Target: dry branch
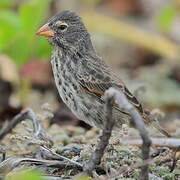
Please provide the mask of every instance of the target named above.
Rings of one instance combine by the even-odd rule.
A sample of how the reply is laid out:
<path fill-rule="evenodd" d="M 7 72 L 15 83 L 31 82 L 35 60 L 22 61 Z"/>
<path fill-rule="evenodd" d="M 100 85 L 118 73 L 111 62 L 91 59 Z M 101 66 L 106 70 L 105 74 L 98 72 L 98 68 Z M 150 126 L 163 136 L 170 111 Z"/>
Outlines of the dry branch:
<path fill-rule="evenodd" d="M 113 98 L 116 104 L 118 104 L 119 108 L 120 108 L 126 111 L 127 112 L 129 112 L 132 118 L 132 124 L 134 124 L 135 128 L 138 129 L 138 130 L 143 142 L 142 147 L 142 157 L 143 161 L 145 161 L 149 159 L 149 155 L 150 151 L 151 140 L 148 135 L 148 133 L 145 128 L 143 120 L 141 116 L 133 105 L 129 103 L 126 97 L 122 92 L 117 90 L 113 88 L 111 88 L 105 92 L 105 96 L 111 98 Z M 142 165 L 141 170 L 140 179 L 145 180 L 147 180 L 149 175 L 148 172 L 148 164 L 143 166 Z"/>
<path fill-rule="evenodd" d="M 91 175 L 93 170 L 95 169 L 96 165 L 98 165 L 99 164 L 104 153 L 104 151 L 109 142 L 109 141 L 113 127 L 114 123 L 114 119 L 112 117 L 112 110 L 114 102 L 113 98 L 109 98 L 107 95 L 106 100 L 106 108 L 107 116 L 104 128 L 101 136 L 100 137 L 100 141 L 95 150 L 92 154 L 89 161 L 85 167 L 84 170 L 84 172 L 90 175 Z"/>
<path fill-rule="evenodd" d="M 36 116 L 33 110 L 29 108 L 27 109 L 26 109 L 22 111 L 11 120 L 7 125 L 7 126 L 0 131 L 0 140 L 2 140 L 7 134 L 11 132 L 13 128 L 14 128 L 20 123 L 23 121 L 27 120 L 31 120 L 33 124 L 34 137 L 39 140 L 44 140 L 42 141 L 46 142 L 46 145 L 50 145 L 51 147 L 52 143 L 52 142 L 48 137 L 46 133 L 40 123 L 37 121 Z"/>
<path fill-rule="evenodd" d="M 167 147 L 171 149 L 177 149 L 180 145 L 180 139 L 176 138 L 151 138 L 152 144 L 153 146 L 160 147 Z M 126 144 L 138 146 L 141 146 L 142 144 L 142 140 L 139 138 L 122 138 L 121 141 L 121 143 Z"/>
<path fill-rule="evenodd" d="M 119 108 L 125 110 L 125 111 L 130 113 L 134 125 L 138 130 L 143 142 L 142 149 L 142 153 L 143 165 L 141 168 L 141 172 L 140 179 L 145 180 L 147 180 L 149 176 L 148 169 L 148 165 L 146 162 L 149 158 L 150 149 L 151 141 L 145 128 L 144 123 L 142 118 L 136 109 L 133 105 L 129 103 L 127 99 L 123 93 L 113 88 L 111 88 L 105 92 L 106 105 L 107 117 L 103 131 L 101 138 L 100 136 L 100 141 L 95 150 L 92 154 L 90 160 L 84 169 L 84 172 L 88 174 L 92 174 L 93 169 L 94 171 L 95 166 L 99 164 L 102 157 L 105 149 L 108 144 L 112 129 L 113 129 L 114 121 L 112 117 L 112 112 L 114 101 L 117 105 L 118 103 Z"/>
<path fill-rule="evenodd" d="M 16 157 L 11 157 L 9 158 L 4 161 L 0 163 L 0 173 L 7 173 L 11 171 L 15 168 L 21 164 L 25 163 L 28 164 L 26 163 L 33 165 L 31 164 L 38 165 L 44 165 L 46 167 L 52 167 L 61 168 L 59 169 L 64 168 L 76 168 L 80 170 L 82 170 L 82 167 L 78 166 L 77 164 L 71 163 L 69 161 L 69 163 L 62 161 L 54 160 L 50 160 L 36 159 L 32 158 Z"/>
<path fill-rule="evenodd" d="M 32 119 L 33 115 L 34 115 L 32 111 L 33 110 L 27 109 L 25 110 L 24 110 L 19 114 L 14 117 L 7 125 L 5 128 L 1 129 L 0 134 L 0 140 L 2 140 L 6 135 L 12 131 L 12 129 L 16 127 L 16 125 L 27 119 Z"/>
<path fill-rule="evenodd" d="M 51 166 L 59 168 L 63 168 L 67 167 L 72 168 L 77 168 L 82 171 L 82 165 L 79 163 L 53 152 L 46 146 L 52 146 L 52 142 L 48 137 L 44 129 L 39 122 L 36 117 L 36 115 L 33 110 L 29 109 L 26 109 L 16 116 L 10 122 L 0 133 L 0 139 L 1 139 L 6 135 L 11 132 L 13 128 L 15 128 L 18 123 L 20 123 L 25 120 L 31 120 L 33 125 L 34 137 L 37 141 L 38 140 L 45 142 L 45 143 L 38 148 L 40 148 L 40 152 L 43 157 L 50 157 L 55 159 L 57 160 L 52 161 L 28 158 L 12 157 L 9 158 L 0 163 L 0 173 L 2 172 L 6 172 L 10 171 L 18 165 L 23 162 L 28 162 L 34 164 L 42 165 Z"/>
<path fill-rule="evenodd" d="M 69 163 L 73 164 L 78 167 L 82 169 L 83 166 L 79 163 L 70 159 L 69 159 L 54 152 L 52 152 L 52 150 L 46 147 L 42 146 L 40 146 L 40 151 L 42 156 L 48 158 L 62 161 L 62 160 L 66 161 L 67 165 Z"/>

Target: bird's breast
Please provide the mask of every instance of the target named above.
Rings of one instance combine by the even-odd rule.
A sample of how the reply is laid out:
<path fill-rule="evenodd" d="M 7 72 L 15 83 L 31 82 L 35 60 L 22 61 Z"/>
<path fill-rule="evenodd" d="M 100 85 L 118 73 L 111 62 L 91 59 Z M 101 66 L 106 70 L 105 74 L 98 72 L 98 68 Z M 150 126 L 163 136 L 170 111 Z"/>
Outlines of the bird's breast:
<path fill-rule="evenodd" d="M 75 71 L 76 71 L 69 60 L 69 59 L 62 57 L 56 56 L 52 56 L 51 62 L 56 86 L 58 90 L 60 96 L 63 101 L 71 110 L 75 110 L 76 111 L 78 107 L 77 106 L 78 99 L 81 93 L 80 92 L 81 89 L 80 89 L 79 85 L 75 79 Z"/>
<path fill-rule="evenodd" d="M 103 108 L 101 103 L 94 97 L 89 94 L 88 94 L 83 90 L 78 82 L 76 76 L 75 72 L 76 74 L 77 69 L 75 69 L 71 62 L 68 58 L 66 58 L 62 60 L 62 57 L 53 56 L 51 62 L 54 76 L 56 85 L 57 88 L 60 96 L 63 101 L 79 119 L 84 120 L 89 119 L 88 123 L 92 125 L 94 127 L 96 123 L 92 119 L 96 119 L 100 124 L 102 124 L 100 115 L 101 116 L 103 116 Z"/>

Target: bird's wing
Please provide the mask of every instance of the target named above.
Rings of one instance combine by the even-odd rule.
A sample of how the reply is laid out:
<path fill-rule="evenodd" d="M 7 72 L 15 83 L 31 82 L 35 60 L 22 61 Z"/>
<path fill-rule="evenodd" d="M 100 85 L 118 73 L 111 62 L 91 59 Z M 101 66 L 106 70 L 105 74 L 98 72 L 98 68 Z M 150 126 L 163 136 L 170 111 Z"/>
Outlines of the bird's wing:
<path fill-rule="evenodd" d="M 150 123 L 163 134 L 168 137 L 172 136 L 156 122 L 154 122 L 154 120 L 149 117 L 149 112 L 147 115 L 147 112 L 143 110 L 142 106 L 136 98 L 126 87 L 120 78 L 119 78 L 114 74 L 113 74 L 111 69 L 105 64 L 105 62 L 100 59 L 97 59 L 97 57 L 93 59 L 93 61 L 86 59 L 83 61 L 83 65 L 79 67 L 81 68 L 78 74 L 77 73 L 77 78 L 81 87 L 86 91 L 91 94 L 97 96 L 101 101 L 101 98 L 104 94 L 105 91 L 111 87 L 118 89 L 124 93 L 131 104 L 133 104 L 143 117 L 145 123 Z M 123 111 L 119 109 L 117 105 L 115 105 L 115 109 L 116 109 L 127 115 L 130 115 L 126 112 L 123 112 Z"/>
<path fill-rule="evenodd" d="M 100 98 L 103 96 L 105 91 L 111 87 L 113 87 L 122 91 L 126 96 L 130 103 L 134 105 L 138 110 L 141 114 L 143 114 L 143 110 L 142 106 L 135 97 L 130 92 L 126 87 L 122 81 L 115 75 L 113 74 L 111 70 L 105 63 L 101 61 L 97 63 L 97 61 L 92 61 L 94 62 L 89 62 L 85 63 L 86 68 L 81 67 L 87 71 L 80 70 L 77 76 L 78 80 L 78 81 L 80 85 L 83 89 L 89 93 L 93 94 L 99 97 Z"/>

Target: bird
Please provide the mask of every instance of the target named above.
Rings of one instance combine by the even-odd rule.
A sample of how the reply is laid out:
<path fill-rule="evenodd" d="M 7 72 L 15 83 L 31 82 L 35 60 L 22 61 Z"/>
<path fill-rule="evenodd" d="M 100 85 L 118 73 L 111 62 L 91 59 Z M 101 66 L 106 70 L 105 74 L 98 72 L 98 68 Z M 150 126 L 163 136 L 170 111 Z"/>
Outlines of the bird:
<path fill-rule="evenodd" d="M 149 122 L 147 113 L 144 109 L 142 105 L 132 93 L 128 89 L 122 80 L 120 79 L 97 53 L 93 46 L 90 35 L 85 26 L 80 16 L 74 12 L 67 10 L 59 13 L 48 20 L 36 33 L 38 35 L 45 36 L 53 48 L 51 58 L 51 63 L 57 89 L 62 100 L 79 119 L 86 122 L 89 125 L 103 129 L 106 119 L 105 102 L 104 95 L 105 91 L 112 87 L 123 92 L 128 101 L 136 108 L 146 123 Z M 129 113 L 124 111 L 115 104 L 113 104 L 112 117 L 115 121 L 114 129 L 121 128 L 122 124 L 128 124 L 132 118 Z"/>

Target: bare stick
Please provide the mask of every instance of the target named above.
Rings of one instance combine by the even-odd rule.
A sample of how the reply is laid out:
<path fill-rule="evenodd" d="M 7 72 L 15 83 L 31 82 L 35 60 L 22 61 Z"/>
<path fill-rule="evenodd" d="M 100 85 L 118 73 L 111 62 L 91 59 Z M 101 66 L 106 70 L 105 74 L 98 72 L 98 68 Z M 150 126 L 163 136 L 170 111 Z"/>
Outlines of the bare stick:
<path fill-rule="evenodd" d="M 40 140 L 42 140 L 46 142 L 48 142 L 48 144 L 45 144 L 51 146 L 53 143 L 48 137 L 41 124 L 37 121 L 35 113 L 30 109 L 29 108 L 29 112 L 30 118 L 28 118 L 32 121 L 34 130 L 35 136 L 36 137 Z M 53 153 L 48 147 L 44 146 L 40 146 L 40 151 L 42 155 L 51 156 L 51 158 L 54 157 L 56 157 L 56 159 L 67 161 L 65 163 L 67 162 L 75 165 L 76 166 L 80 167 L 82 170 L 82 165 L 79 163 L 67 158 L 56 153 Z"/>
<path fill-rule="evenodd" d="M 42 126 L 39 122 L 36 117 L 36 115 L 33 110 L 29 109 L 28 108 L 30 118 L 28 119 L 32 121 L 34 133 L 35 138 L 39 139 L 37 140 L 41 140 L 45 142 L 46 142 L 46 146 L 52 146 L 53 144 L 53 142 L 49 139 L 51 138 L 48 138 L 47 134 Z"/>
<path fill-rule="evenodd" d="M 34 158 L 17 157 L 10 157 L 4 161 L 0 163 L 0 173 L 7 173 L 11 171 L 22 163 L 28 163 L 32 165 L 32 164 L 39 165 L 44 165 L 46 167 L 56 167 L 61 169 L 64 168 L 76 168 L 80 170 L 82 170 L 82 167 L 77 164 L 68 162 L 68 163 L 63 161 L 53 160 L 34 159 Z"/>
<path fill-rule="evenodd" d="M 16 127 L 16 125 L 27 119 L 32 121 L 33 125 L 34 136 L 39 140 L 42 140 L 49 143 L 46 144 L 50 146 L 52 145 L 52 142 L 48 137 L 46 133 L 40 123 L 37 121 L 36 116 L 33 110 L 29 109 L 25 109 L 27 110 L 24 110 L 19 114 L 13 118 L 11 122 L 7 125 L 7 127 L 3 129 L 0 133 L 0 139 L 1 139 L 6 135 L 11 132 L 14 127 Z M 61 165 L 65 167 L 68 166 L 70 167 L 71 166 L 73 167 L 74 166 L 82 169 L 82 165 L 79 163 L 69 159 L 65 157 L 55 153 L 53 154 L 51 150 L 47 147 L 43 146 L 40 146 L 41 152 L 41 154 L 43 149 L 43 153 L 45 150 L 47 154 L 48 151 L 50 155 L 52 155 L 56 156 L 56 158 L 66 161 L 67 162 L 60 162 L 58 163 L 60 164 L 56 163 L 61 166 Z M 3 163 L 7 161 L 5 160 L 0 164 L 0 168 Z M 39 161 L 41 160 L 36 160 Z M 69 165 L 70 164 L 72 165 Z"/>
<path fill-rule="evenodd" d="M 52 145 L 52 141 L 48 138 L 43 128 L 39 122 L 37 121 L 36 116 L 33 110 L 29 108 L 27 109 L 26 109 L 22 111 L 11 120 L 7 125 L 7 126 L 0 131 L 0 140 L 2 140 L 7 134 L 11 132 L 13 128 L 14 128 L 20 123 L 25 120 L 27 120 L 27 119 L 32 121 L 33 125 L 33 129 L 34 131 L 35 137 L 41 140 L 46 141 L 48 145 Z"/>
<path fill-rule="evenodd" d="M 176 138 L 151 138 L 151 139 L 153 146 L 160 147 L 168 147 L 168 148 L 176 150 L 179 147 L 180 143 L 180 139 Z M 135 138 L 123 138 L 121 139 L 121 143 L 126 144 L 137 146 L 141 146 L 142 144 L 142 139 L 134 137 Z"/>
<path fill-rule="evenodd" d="M 16 125 L 23 121 L 27 119 L 32 119 L 32 113 L 33 113 L 31 109 L 28 109 L 21 111 L 21 113 L 17 115 L 11 120 L 7 126 L 0 131 L 0 140 L 2 140 L 7 134 L 11 132 L 14 127 L 16 127 Z"/>
<path fill-rule="evenodd" d="M 112 98 L 107 97 L 106 100 L 106 108 L 107 116 L 104 129 L 103 130 L 102 135 L 100 137 L 100 141 L 95 150 L 92 154 L 90 159 L 85 168 L 84 167 L 84 172 L 90 175 L 91 175 L 93 170 L 94 170 L 95 166 L 99 164 L 104 153 L 104 151 L 107 145 L 108 145 L 112 130 L 114 123 L 114 119 L 112 117 L 112 110 L 114 102 Z"/>
<path fill-rule="evenodd" d="M 40 146 L 40 151 L 42 155 L 47 157 L 48 158 L 59 160 L 63 161 L 61 160 L 63 160 L 72 164 L 76 165 L 76 166 L 81 168 L 81 170 L 83 166 L 79 163 L 73 160 L 67 158 L 54 152 L 52 152 L 52 150 L 46 147 Z"/>
<path fill-rule="evenodd" d="M 113 88 L 111 88 L 105 92 L 105 96 L 110 96 L 108 97 L 114 98 L 116 104 L 118 104 L 119 108 L 123 109 L 131 115 L 133 124 L 134 124 L 135 128 L 137 128 L 141 137 L 143 142 L 142 147 L 142 157 L 143 161 L 149 159 L 149 155 L 150 151 L 151 140 L 148 135 L 148 133 L 145 128 L 143 120 L 141 116 L 138 112 L 136 108 L 131 104 L 128 101 L 126 97 L 122 92 L 117 90 Z M 148 164 L 141 167 L 140 179 L 143 180 L 148 180 L 149 175 L 148 172 Z"/>

